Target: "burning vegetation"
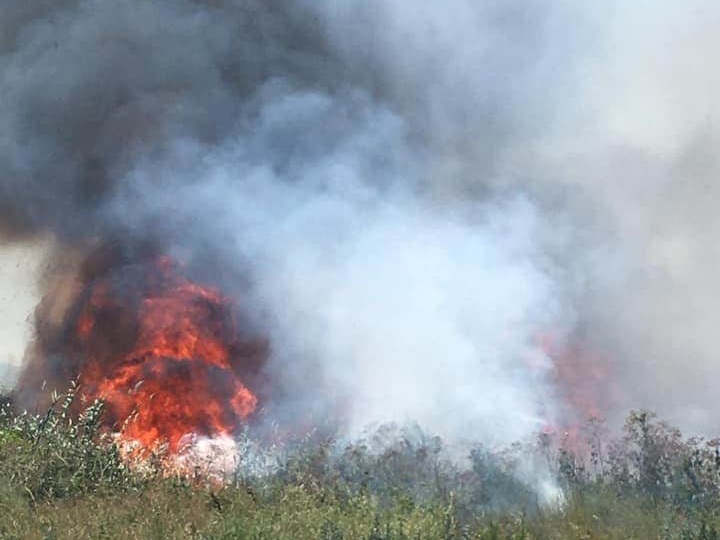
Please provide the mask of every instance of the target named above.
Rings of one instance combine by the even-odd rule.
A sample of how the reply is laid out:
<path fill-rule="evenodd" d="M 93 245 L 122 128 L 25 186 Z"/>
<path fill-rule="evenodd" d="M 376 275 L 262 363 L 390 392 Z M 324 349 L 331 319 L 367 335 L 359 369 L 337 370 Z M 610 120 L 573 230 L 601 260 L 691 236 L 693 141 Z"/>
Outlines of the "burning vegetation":
<path fill-rule="evenodd" d="M 59 328 L 39 321 L 38 328 L 46 330 L 39 337 L 35 361 L 28 363 L 21 385 L 27 391 L 49 381 L 58 385 L 70 379 L 78 380 L 85 402 L 100 400 L 106 404 L 102 422 L 109 431 L 116 433 L 124 447 L 133 449 L 133 455 L 144 455 L 161 447 L 170 455 L 180 454 L 185 443 L 196 437 L 220 438 L 233 435 L 250 420 L 258 405 L 258 394 L 250 387 L 259 385 L 259 369 L 267 353 L 267 344 L 261 339 L 241 338 L 236 306 L 214 286 L 195 283 L 183 275 L 178 264 L 166 256 L 150 256 L 143 262 L 114 264 L 85 272 L 86 282 L 69 306 Z M 40 319 L 48 310 L 37 310 Z"/>

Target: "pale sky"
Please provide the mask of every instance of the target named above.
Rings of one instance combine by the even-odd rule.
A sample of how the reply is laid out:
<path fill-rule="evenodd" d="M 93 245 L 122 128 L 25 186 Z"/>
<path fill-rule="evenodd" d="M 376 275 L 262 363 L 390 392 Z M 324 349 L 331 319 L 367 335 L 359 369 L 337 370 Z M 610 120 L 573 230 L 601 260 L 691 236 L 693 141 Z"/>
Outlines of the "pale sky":
<path fill-rule="evenodd" d="M 36 282 L 44 257 L 44 248 L 36 244 L 30 245 L 16 245 L 0 245 L 0 385 L 4 385 L 22 359 L 25 348 L 32 333 L 32 313 L 40 298 Z"/>

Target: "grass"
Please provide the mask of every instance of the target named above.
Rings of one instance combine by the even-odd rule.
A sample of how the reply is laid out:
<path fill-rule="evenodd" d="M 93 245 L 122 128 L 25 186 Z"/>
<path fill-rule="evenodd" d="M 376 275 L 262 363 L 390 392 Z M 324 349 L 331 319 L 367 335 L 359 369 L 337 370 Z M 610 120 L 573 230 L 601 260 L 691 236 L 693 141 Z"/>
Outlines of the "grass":
<path fill-rule="evenodd" d="M 518 480 L 513 468 L 519 453 L 497 454 L 478 447 L 471 453 L 468 466 L 456 466 L 444 459 L 440 439 L 387 427 L 376 436 L 385 441 L 380 448 L 369 439 L 341 449 L 335 441 L 307 439 L 284 451 L 267 474 L 239 474 L 223 487 L 161 474 L 158 468 L 133 469 L 124 464 L 114 443 L 101 430 L 102 403 L 93 403 L 78 417 L 70 413 L 74 394 L 72 390 L 66 396 L 56 396 L 52 407 L 42 415 L 19 414 L 6 405 L 0 417 L 0 539 L 100 539 L 104 538 L 171 539 L 461 539 L 720 539 L 720 457 L 716 442 L 682 438 L 680 432 L 644 411 L 630 413 L 622 437 L 611 442 L 592 437 L 591 451 L 582 455 L 548 444 L 537 445 L 566 496 L 563 504 L 540 505 L 534 490 Z"/>

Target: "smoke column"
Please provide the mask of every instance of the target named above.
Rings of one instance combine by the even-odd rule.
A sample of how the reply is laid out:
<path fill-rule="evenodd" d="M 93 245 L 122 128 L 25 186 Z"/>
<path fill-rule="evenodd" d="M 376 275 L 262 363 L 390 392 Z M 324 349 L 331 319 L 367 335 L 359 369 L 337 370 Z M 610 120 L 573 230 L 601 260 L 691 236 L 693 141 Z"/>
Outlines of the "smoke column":
<path fill-rule="evenodd" d="M 540 336 L 575 345 L 605 359 L 605 376 L 586 391 L 603 396 L 609 418 L 631 407 L 648 406 L 692 429 L 713 430 L 713 380 L 720 369 L 714 351 L 717 247 L 715 127 L 718 71 L 712 62 L 719 7 L 699 0 L 661 7 L 649 2 L 619 3 L 453 0 L 432 6 L 402 1 L 40 1 L 7 0 L 0 9 L 0 220 L 7 243 L 51 238 L 49 275 L 59 278 L 64 259 L 103 243 L 129 251 L 149 241 L 205 277 L 243 296 L 244 314 L 272 343 L 266 371 L 275 388 L 271 415 L 293 423 L 333 417 L 349 435 L 380 421 L 412 421 L 444 437 L 507 444 L 584 412 L 569 412 L 558 366 Z M 580 375 L 593 369 L 582 355 L 569 361 Z"/>

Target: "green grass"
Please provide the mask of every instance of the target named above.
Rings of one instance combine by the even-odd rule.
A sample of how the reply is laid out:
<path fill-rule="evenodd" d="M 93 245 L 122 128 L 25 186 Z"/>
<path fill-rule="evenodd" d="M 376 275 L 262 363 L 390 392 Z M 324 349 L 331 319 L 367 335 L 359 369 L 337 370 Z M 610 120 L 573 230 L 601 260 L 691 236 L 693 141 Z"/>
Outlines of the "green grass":
<path fill-rule="evenodd" d="M 222 488 L 180 478 L 164 478 L 157 469 L 132 470 L 123 463 L 116 448 L 99 427 L 103 404 L 93 403 L 78 417 L 70 414 L 73 393 L 55 398 L 53 407 L 42 415 L 16 414 L 8 406 L 0 416 L 0 539 L 91 539 L 114 538 L 161 539 L 535 539 L 718 539 L 720 527 L 720 456 L 716 451 L 717 442 L 682 438 L 679 432 L 643 411 L 630 414 L 623 437 L 614 441 L 595 441 L 598 448 L 585 459 L 568 451 L 547 450 L 545 457 L 567 497 L 563 505 L 540 506 L 534 493 L 513 474 L 514 457 L 476 448 L 467 467 L 458 467 L 443 459 L 441 440 L 387 428 L 380 436 L 388 442 L 378 451 L 368 440 L 339 450 L 335 441 L 307 439 L 286 450 L 268 475 L 240 475 Z"/>

